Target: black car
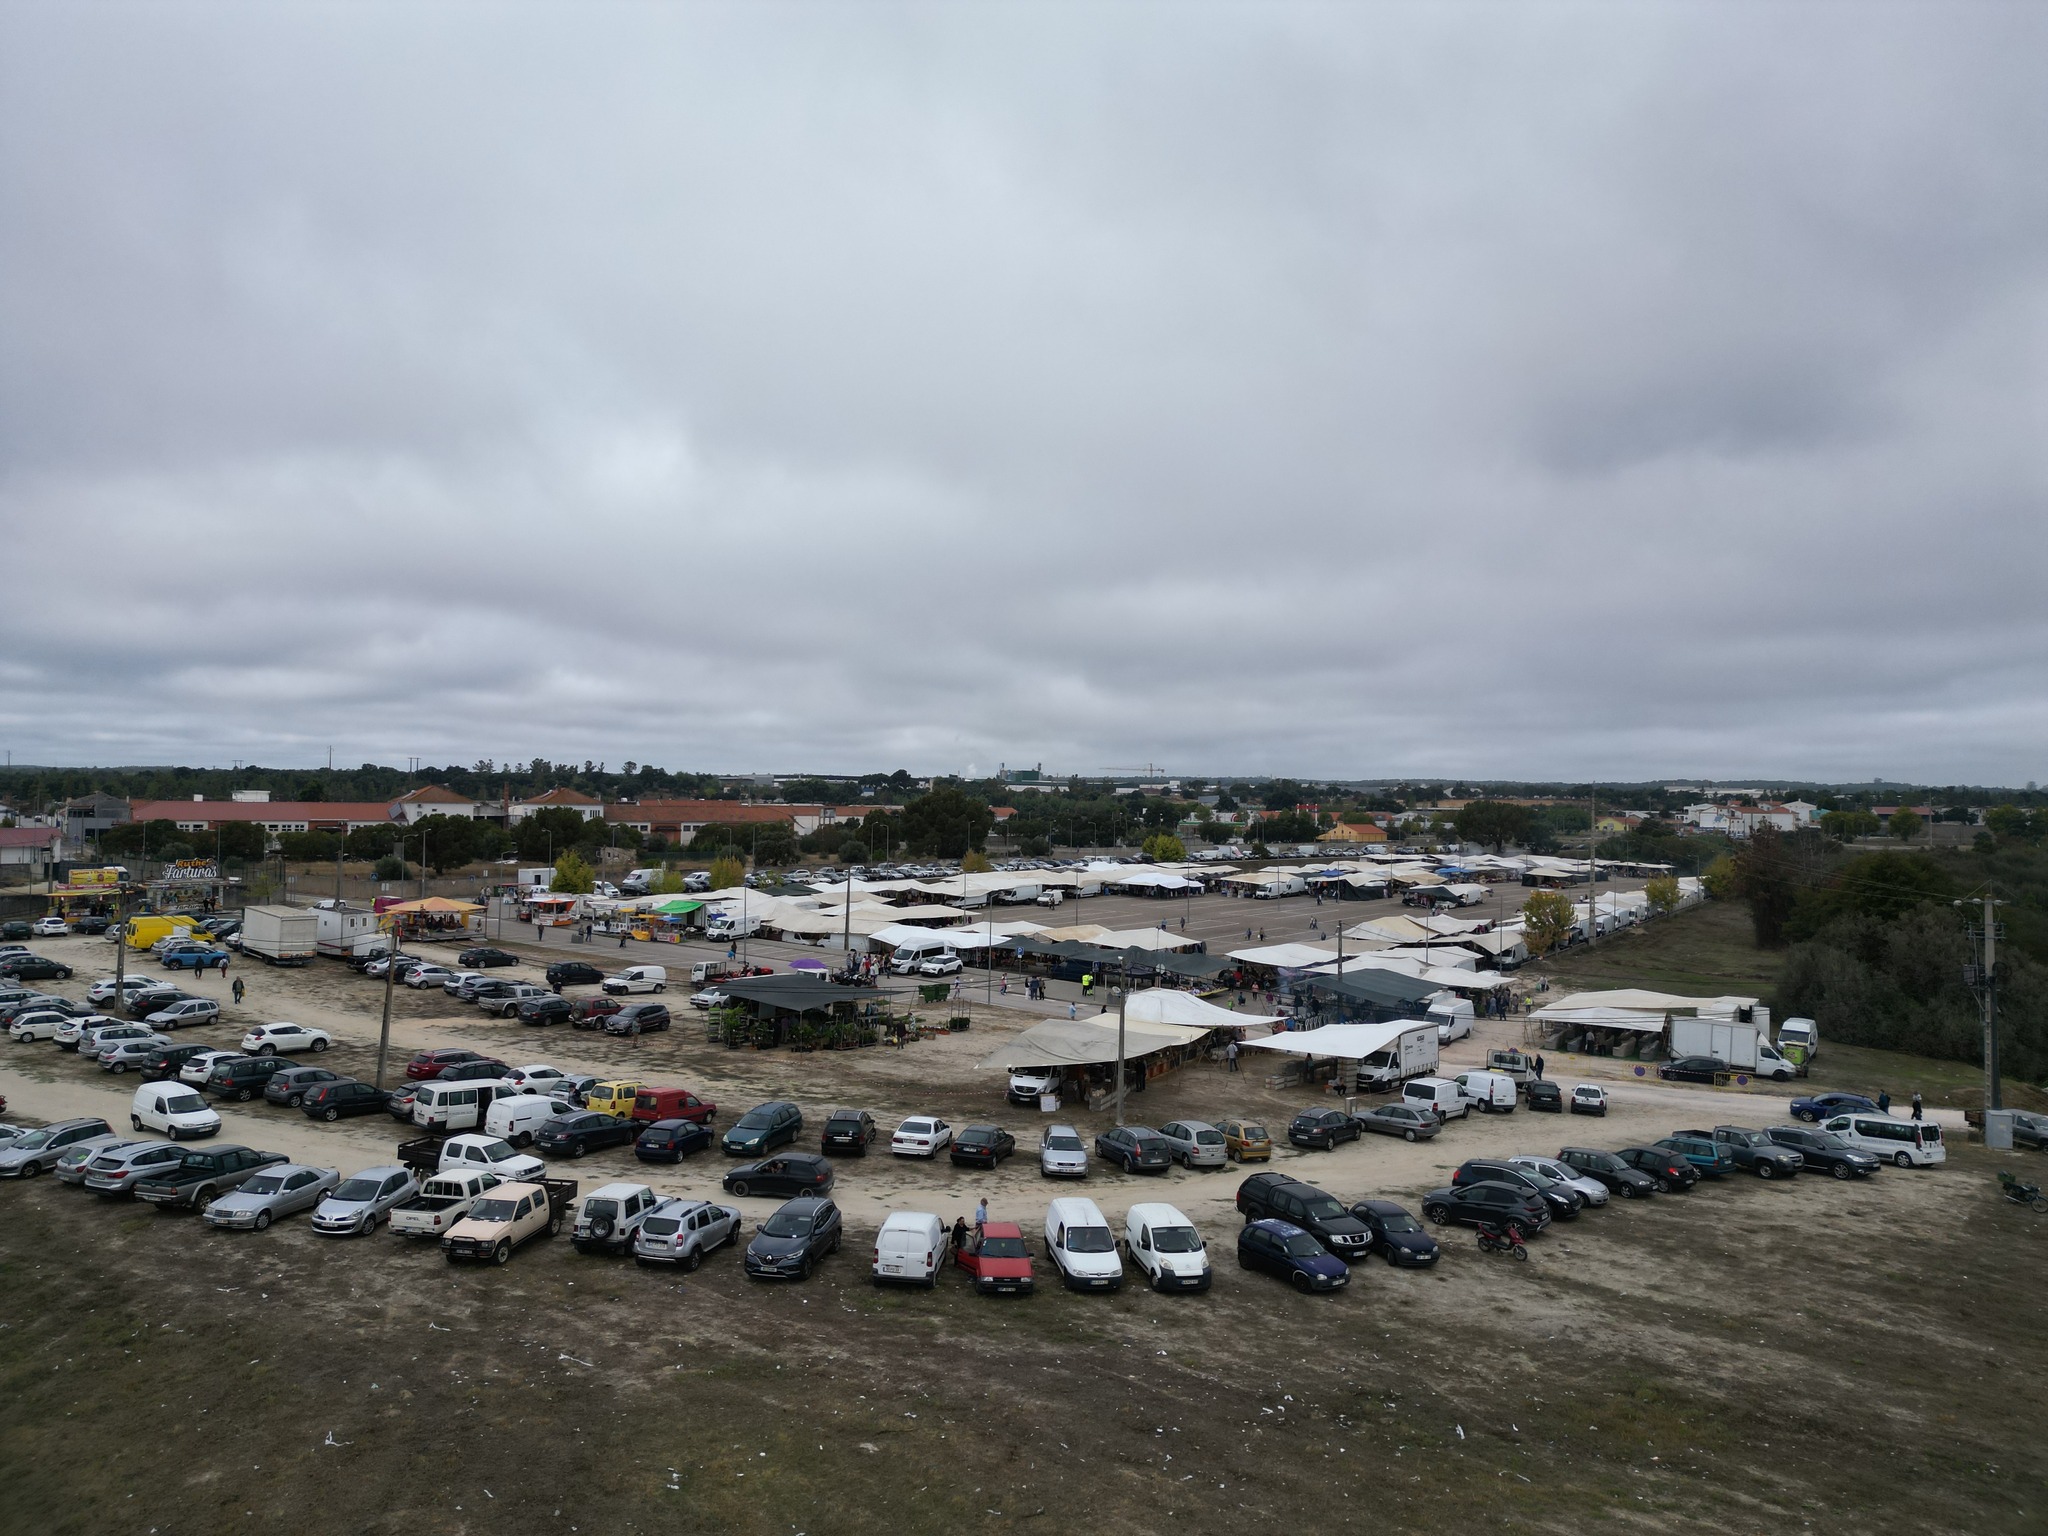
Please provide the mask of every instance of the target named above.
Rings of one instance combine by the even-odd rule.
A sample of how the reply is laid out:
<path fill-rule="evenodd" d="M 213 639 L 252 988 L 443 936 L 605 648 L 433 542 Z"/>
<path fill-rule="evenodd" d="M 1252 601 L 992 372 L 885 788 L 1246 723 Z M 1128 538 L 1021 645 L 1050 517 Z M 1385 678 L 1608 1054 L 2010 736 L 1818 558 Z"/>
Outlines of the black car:
<path fill-rule="evenodd" d="M 1831 1132 L 1799 1126 L 1770 1127 L 1766 1133 L 1771 1140 L 1800 1153 L 1806 1167 L 1825 1170 L 1838 1180 L 1872 1176 L 1881 1165 L 1876 1155 L 1855 1148 Z"/>
<path fill-rule="evenodd" d="M 303 1112 L 311 1118 L 332 1122 L 347 1116 L 370 1113 L 387 1108 L 392 1095 L 367 1083 L 345 1079 L 334 1082 L 315 1085 L 307 1090 L 300 1106 Z"/>
<path fill-rule="evenodd" d="M 833 1110 L 824 1124 L 820 1148 L 825 1152 L 850 1152 L 863 1157 L 877 1136 L 876 1123 L 871 1115 L 863 1110 L 842 1108 Z"/>
<path fill-rule="evenodd" d="M 602 982 L 605 972 L 584 962 L 567 961 L 550 964 L 545 971 L 547 985 L 558 989 L 565 986 L 580 985 L 594 985 Z"/>
<path fill-rule="evenodd" d="M 1686 1056 L 1673 1059 L 1657 1068 L 1658 1076 L 1664 1080 L 1709 1083 L 1724 1082 L 1732 1071 L 1727 1063 L 1709 1056 Z"/>
<path fill-rule="evenodd" d="M 199 1044 L 190 1044 L 164 1047 L 146 1058 L 141 1064 L 139 1071 L 144 1081 L 157 1081 L 177 1076 L 186 1062 L 194 1056 L 214 1048 Z"/>
<path fill-rule="evenodd" d="M 1304 1110 L 1294 1116 L 1287 1129 L 1287 1141 L 1296 1146 L 1333 1150 L 1337 1142 L 1358 1139 L 1362 1133 L 1356 1120 L 1341 1109 Z"/>
<path fill-rule="evenodd" d="M 267 1102 L 281 1104 L 291 1108 L 301 1108 L 306 1091 L 310 1088 L 321 1084 L 342 1080 L 343 1074 L 322 1067 L 305 1066 L 287 1068 L 274 1074 L 263 1088 L 263 1097 Z"/>
<path fill-rule="evenodd" d="M 642 1161 L 675 1163 L 686 1155 L 709 1147 L 714 1139 L 709 1125 L 681 1119 L 665 1119 L 648 1124 L 640 1133 L 635 1142 L 635 1156 Z"/>
<path fill-rule="evenodd" d="M 841 1218 L 837 1206 L 827 1198 L 801 1197 L 788 1201 L 763 1223 L 745 1251 L 744 1268 L 748 1277 L 805 1280 L 819 1261 L 837 1249 L 841 1236 Z"/>
<path fill-rule="evenodd" d="M 1550 1223 L 1549 1205 L 1524 1185 L 1485 1181 L 1432 1191 L 1423 1201 L 1424 1217 L 1439 1225 L 1455 1222 L 1471 1225 L 1515 1223 L 1525 1234 L 1534 1235 Z"/>
<path fill-rule="evenodd" d="M 18 980 L 69 979 L 75 974 L 71 967 L 41 955 L 27 954 L 10 956 L 0 960 L 0 975 Z"/>
<path fill-rule="evenodd" d="M 481 1003 L 485 1000 L 511 996 L 520 983 L 502 978 L 484 977 L 473 983 L 465 984 L 459 995 L 470 1001 Z"/>
<path fill-rule="evenodd" d="M 1699 1171 L 1684 1155 L 1666 1149 L 1643 1146 L 1623 1148 L 1615 1154 L 1622 1162 L 1654 1179 L 1659 1193 L 1683 1192 L 1692 1190 L 1702 1177 Z"/>
<path fill-rule="evenodd" d="M 1016 1144 L 1014 1136 L 999 1127 L 990 1125 L 970 1125 L 957 1134 L 951 1146 L 950 1161 L 956 1165 L 994 1169 L 999 1160 L 1014 1154 Z"/>
<path fill-rule="evenodd" d="M 1287 1222 L 1306 1230 L 1334 1254 L 1350 1260 L 1368 1255 L 1372 1241 L 1371 1230 L 1331 1195 L 1317 1187 L 1272 1171 L 1250 1175 L 1239 1187 L 1234 1203 L 1247 1222 L 1268 1218 Z"/>
<path fill-rule="evenodd" d="M 460 966 L 466 969 L 484 969 L 520 964 L 519 958 L 503 950 L 491 947 L 473 947 L 460 952 L 457 958 Z"/>
<path fill-rule="evenodd" d="M 1353 1204 L 1349 1211 L 1372 1235 L 1374 1246 L 1389 1266 L 1416 1268 L 1434 1265 L 1440 1256 L 1440 1247 L 1421 1224 L 1398 1203 L 1384 1200 L 1367 1200 Z"/>
<path fill-rule="evenodd" d="M 15 920 L 0 923 L 0 940 L 27 940 L 33 936 L 32 926 L 28 921 Z"/>
<path fill-rule="evenodd" d="M 1583 1147 L 1567 1147 L 1560 1150 L 1558 1159 L 1575 1173 L 1594 1179 L 1625 1200 L 1656 1194 L 1659 1187 L 1655 1176 L 1631 1165 L 1615 1153 Z"/>
<path fill-rule="evenodd" d="M 243 1056 L 219 1063 L 210 1070 L 207 1080 L 201 1086 L 205 1092 L 245 1102 L 253 1099 L 263 1092 L 274 1075 L 292 1069 L 294 1064 L 289 1057 L 278 1055 L 263 1056 Z"/>
<path fill-rule="evenodd" d="M 434 1081 L 447 1083 L 501 1079 L 507 1070 L 505 1064 L 494 1059 L 482 1058 L 453 1064 L 443 1067 L 435 1074 Z"/>
<path fill-rule="evenodd" d="M 558 996 L 551 996 L 543 998 L 526 1000 L 518 1005 L 516 1015 L 521 1023 L 542 1027 L 559 1023 L 571 1023 L 573 1016 L 573 1006 L 568 1000 Z"/>
<path fill-rule="evenodd" d="M 1585 1201 L 1578 1192 L 1533 1170 L 1504 1161 L 1489 1159 L 1469 1159 L 1453 1173 L 1453 1187 L 1474 1183 L 1495 1182 L 1522 1186 L 1544 1202 L 1553 1219 L 1575 1219 Z"/>
<path fill-rule="evenodd" d="M 1531 1081 L 1525 1085 L 1525 1104 L 1529 1110 L 1542 1112 L 1563 1112 L 1563 1095 L 1558 1083 L 1545 1079 Z"/>
<path fill-rule="evenodd" d="M 1095 1143 L 1095 1156 L 1120 1165 L 1127 1173 L 1164 1172 L 1171 1167 L 1173 1160 L 1170 1146 L 1156 1130 L 1141 1126 L 1116 1127 L 1097 1137 Z"/>
<path fill-rule="evenodd" d="M 750 1110 L 725 1133 L 721 1141 L 721 1148 L 727 1156 L 764 1155 L 778 1146 L 793 1143 L 802 1130 L 802 1115 L 797 1106 L 787 1101 L 769 1101 Z"/>
<path fill-rule="evenodd" d="M 640 1128 L 637 1123 L 599 1112 L 587 1110 L 549 1120 L 535 1132 L 533 1145 L 538 1152 L 580 1157 L 593 1149 L 633 1143 Z"/>
<path fill-rule="evenodd" d="M 832 1186 L 835 1177 L 832 1165 L 820 1154 L 792 1152 L 732 1167 L 723 1178 L 723 1189 L 736 1196 L 762 1195 L 788 1197 L 825 1195 Z"/>
<path fill-rule="evenodd" d="M 87 935 L 100 935 L 105 933 L 111 925 L 111 919 L 95 915 L 71 919 L 70 925 L 74 932 Z"/>
<path fill-rule="evenodd" d="M 196 996 L 168 983 L 160 983 L 137 990 L 124 1003 L 125 1010 L 132 1020 L 140 1021 L 173 1003 L 187 1000 Z"/>
<path fill-rule="evenodd" d="M 671 1016 L 665 1004 L 654 1002 L 641 1002 L 626 1005 L 604 1020 L 604 1029 L 607 1034 L 622 1036 L 668 1030 L 671 1026 Z"/>

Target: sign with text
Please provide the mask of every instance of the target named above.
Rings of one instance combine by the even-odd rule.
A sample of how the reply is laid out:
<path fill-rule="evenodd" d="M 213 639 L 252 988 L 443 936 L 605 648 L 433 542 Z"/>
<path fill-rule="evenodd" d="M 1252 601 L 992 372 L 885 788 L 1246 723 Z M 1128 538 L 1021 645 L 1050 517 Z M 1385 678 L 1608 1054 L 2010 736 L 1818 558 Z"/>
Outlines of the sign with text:
<path fill-rule="evenodd" d="M 118 886 L 122 872 L 119 868 L 100 868 L 96 869 L 73 869 L 68 876 L 68 884 L 75 887 L 97 887 Z"/>
<path fill-rule="evenodd" d="M 213 860 L 190 859 L 170 862 L 164 865 L 161 878 L 167 882 L 196 882 L 217 880 L 219 874 L 217 866 Z"/>

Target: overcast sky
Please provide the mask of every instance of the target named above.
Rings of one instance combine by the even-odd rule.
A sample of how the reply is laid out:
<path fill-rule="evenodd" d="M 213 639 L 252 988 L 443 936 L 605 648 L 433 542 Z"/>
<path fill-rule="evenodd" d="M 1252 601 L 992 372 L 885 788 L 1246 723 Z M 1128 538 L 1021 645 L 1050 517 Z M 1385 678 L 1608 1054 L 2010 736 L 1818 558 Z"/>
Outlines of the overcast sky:
<path fill-rule="evenodd" d="M 1134 767 L 1347 776 L 2048 779 L 2048 389 L 2048 6 L 2018 4 L 1400 5 L 352 4 L 41 4 L 0 8 L 0 733 L 17 763 L 597 759 L 725 771 Z"/>

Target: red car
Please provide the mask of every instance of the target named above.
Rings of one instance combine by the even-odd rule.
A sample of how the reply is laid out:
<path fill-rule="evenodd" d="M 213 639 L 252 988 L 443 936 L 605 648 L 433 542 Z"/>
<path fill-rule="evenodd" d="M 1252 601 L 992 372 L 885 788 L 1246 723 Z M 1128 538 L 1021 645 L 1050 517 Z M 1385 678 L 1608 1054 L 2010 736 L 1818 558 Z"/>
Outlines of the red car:
<path fill-rule="evenodd" d="M 1008 1222 L 988 1222 L 978 1236 L 970 1232 L 966 1242 L 954 1250 L 955 1263 L 972 1277 L 977 1290 L 984 1294 L 1029 1294 L 1036 1288 L 1032 1263 L 1020 1225 Z"/>
<path fill-rule="evenodd" d="M 418 1053 L 405 1067 L 405 1078 L 419 1080 L 436 1078 L 446 1068 L 487 1059 L 478 1052 L 456 1048 L 439 1048 Z"/>
<path fill-rule="evenodd" d="M 716 1115 L 716 1105 L 685 1089 L 650 1085 L 640 1088 L 630 1117 L 636 1122 L 647 1123 L 670 1119 L 707 1123 Z"/>
<path fill-rule="evenodd" d="M 602 1029 L 607 1018 L 619 1012 L 624 1005 L 616 998 L 609 996 L 593 996 L 576 1000 L 571 1006 L 570 1021 L 574 1028 L 595 1030 Z"/>

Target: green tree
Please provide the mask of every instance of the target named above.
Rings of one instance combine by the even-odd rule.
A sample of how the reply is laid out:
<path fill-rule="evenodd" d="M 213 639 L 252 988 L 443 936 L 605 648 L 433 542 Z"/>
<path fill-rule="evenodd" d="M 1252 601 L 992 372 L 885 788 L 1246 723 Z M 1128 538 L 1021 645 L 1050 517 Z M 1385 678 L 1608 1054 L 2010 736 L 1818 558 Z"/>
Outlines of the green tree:
<path fill-rule="evenodd" d="M 1983 824 L 2002 844 L 2039 840 L 2043 831 L 2041 819 L 2010 803 L 2005 803 L 1986 811 Z"/>
<path fill-rule="evenodd" d="M 1903 843 L 1908 842 L 1921 831 L 1924 825 L 1923 818 L 1910 809 L 1900 806 L 1890 817 L 1887 826 L 1888 834 Z"/>
<path fill-rule="evenodd" d="M 1878 817 L 1866 810 L 1832 810 L 1823 814 L 1819 820 L 1822 831 L 1827 835 L 1845 843 L 1864 837 L 1876 835 L 1882 829 Z"/>
<path fill-rule="evenodd" d="M 906 849 L 913 854 L 952 859 L 962 858 L 969 850 L 981 850 L 994 818 L 987 804 L 949 786 L 936 789 L 909 802 L 901 813 L 902 833 Z"/>
<path fill-rule="evenodd" d="M 1147 837 L 1142 846 L 1143 853 L 1156 862 L 1166 863 L 1185 861 L 1188 852 L 1180 838 L 1170 833 L 1161 832 Z"/>
<path fill-rule="evenodd" d="M 671 895 L 683 893 L 685 889 L 685 881 L 681 874 L 672 868 L 665 868 L 654 883 L 653 890 L 654 894 Z"/>
<path fill-rule="evenodd" d="M 1660 914 L 1668 913 L 1676 907 L 1680 898 L 1680 890 L 1677 880 L 1670 876 L 1659 876 L 1648 881 L 1644 887 L 1645 895 L 1653 911 Z"/>
<path fill-rule="evenodd" d="M 596 872 L 574 849 L 563 854 L 556 862 L 550 888 L 555 893 L 584 895 L 593 892 Z"/>
<path fill-rule="evenodd" d="M 1503 801 L 1475 800 L 1468 803 L 1455 814 L 1454 824 L 1461 840 L 1489 846 L 1499 855 L 1509 843 L 1522 844 L 1528 837 L 1532 819 L 1529 807 Z"/>
<path fill-rule="evenodd" d="M 742 884 L 745 876 L 745 865 L 739 858 L 727 853 L 715 858 L 710 865 L 709 875 L 710 887 L 714 890 L 726 890 L 738 887 Z"/>
<path fill-rule="evenodd" d="M 336 834 L 324 831 L 281 833 L 278 839 L 281 851 L 287 860 L 299 862 L 331 862 L 341 850 L 343 840 Z M 224 851 L 224 856 L 249 859 L 262 857 L 260 841 L 254 855 Z"/>
<path fill-rule="evenodd" d="M 1715 899 L 1735 899 L 1739 894 L 1736 859 L 1731 855 L 1723 854 L 1711 862 L 1702 873 L 1701 877 L 1703 886 L 1709 896 Z"/>
<path fill-rule="evenodd" d="M 376 861 L 373 873 L 375 879 L 381 882 L 403 881 L 409 877 L 410 872 L 405 862 L 394 854 L 387 854 Z"/>
<path fill-rule="evenodd" d="M 1550 890 L 1537 890 L 1528 897 L 1521 908 L 1524 922 L 1524 941 L 1533 956 L 1540 957 L 1564 941 L 1574 928 L 1576 921 L 1574 905 L 1564 893 Z"/>
<path fill-rule="evenodd" d="M 992 871 L 993 864 L 986 854 L 977 850 L 971 849 L 961 856 L 962 873 L 984 873 Z"/>
<path fill-rule="evenodd" d="M 869 849 L 862 841 L 849 838 L 839 844 L 837 854 L 839 861 L 844 865 L 853 865 L 865 863 L 870 857 Z"/>
<path fill-rule="evenodd" d="M 569 806 L 547 806 L 520 821 L 512 834 L 515 851 L 520 859 L 532 861 L 545 859 L 566 849 L 586 843 L 590 827 L 580 812 Z"/>
<path fill-rule="evenodd" d="M 260 861 L 265 856 L 268 840 L 267 829 L 256 823 L 239 822 L 225 824 L 218 829 L 216 846 L 221 859 L 248 862 Z M 323 839 L 338 842 L 331 833 L 282 834 L 279 840 L 288 859 L 332 858 L 332 848 L 314 852 L 296 851 L 290 839 Z M 296 845 L 302 850 L 308 845 L 302 842 Z"/>

